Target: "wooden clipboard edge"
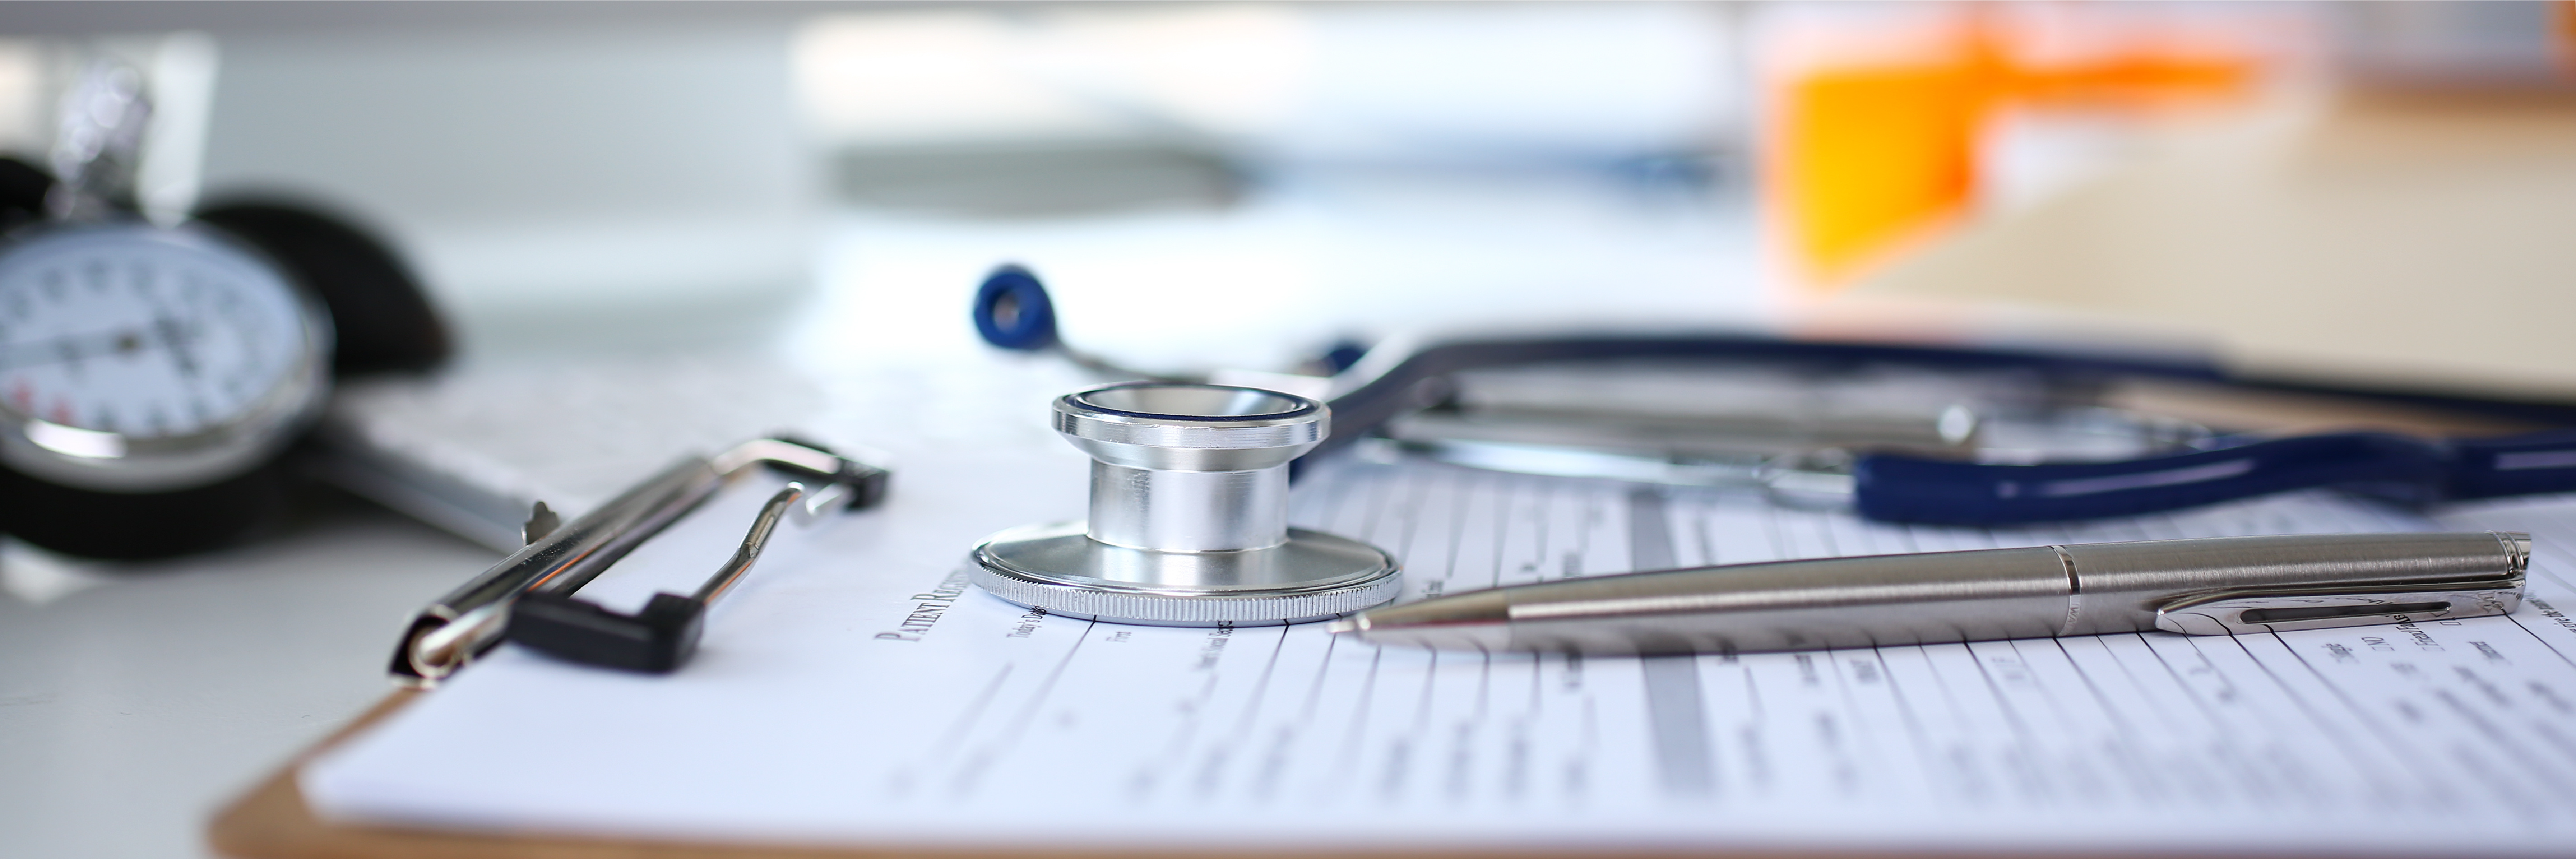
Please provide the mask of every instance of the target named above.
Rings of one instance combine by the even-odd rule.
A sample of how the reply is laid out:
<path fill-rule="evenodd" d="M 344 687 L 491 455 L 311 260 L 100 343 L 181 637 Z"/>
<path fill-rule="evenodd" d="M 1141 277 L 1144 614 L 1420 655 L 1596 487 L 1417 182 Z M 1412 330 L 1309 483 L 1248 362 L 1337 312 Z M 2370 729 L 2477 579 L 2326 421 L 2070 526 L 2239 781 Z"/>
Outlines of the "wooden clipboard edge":
<path fill-rule="evenodd" d="M 237 859 L 1031 859 L 1026 848 L 957 848 L 760 845 L 465 832 L 329 824 L 316 817 L 300 793 L 294 774 L 306 761 L 384 719 L 421 695 L 419 689 L 393 692 L 343 728 L 304 751 L 217 813 L 208 826 L 208 844 L 216 854 Z M 2086 859 L 2218 859 L 2209 854 L 2068 851 L 1952 850 L 1903 852 L 1774 850 L 1709 852 L 1619 848 L 1514 850 L 1353 851 L 1344 849 L 1183 851 L 1101 847 L 1036 853 L 1045 859 L 1444 859 L 1681 859 L 1968 859 L 1972 857 L 2082 857 Z M 2277 854 L 2266 859 L 2295 859 Z"/>

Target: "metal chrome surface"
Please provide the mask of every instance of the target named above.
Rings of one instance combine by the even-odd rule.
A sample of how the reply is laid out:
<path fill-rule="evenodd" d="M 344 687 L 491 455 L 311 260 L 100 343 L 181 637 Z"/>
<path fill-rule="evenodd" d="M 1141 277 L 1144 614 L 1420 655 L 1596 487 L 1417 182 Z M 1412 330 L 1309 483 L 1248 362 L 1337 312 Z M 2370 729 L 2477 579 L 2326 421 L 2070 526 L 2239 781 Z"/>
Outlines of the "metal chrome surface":
<path fill-rule="evenodd" d="M 714 457 L 682 461 L 587 514 L 559 526 L 420 611 L 396 648 L 389 671 L 397 682 L 426 686 L 446 677 L 498 642 L 507 625 L 509 605 L 520 593 L 534 591 L 568 593 L 591 581 L 636 547 L 708 499 L 733 476 L 756 464 L 776 463 L 823 474 L 842 473 L 845 463 L 872 471 L 877 469 L 832 454 L 782 440 L 762 439 L 747 442 Z M 769 502 L 778 513 L 805 521 L 823 507 L 851 496 L 828 489 Z M 736 559 L 745 570 L 760 551 L 753 536 L 764 542 L 776 516 L 766 507 Z M 741 571 L 730 564 L 725 568 L 737 577 Z M 728 584 L 731 579 L 721 570 L 717 577 Z"/>
<path fill-rule="evenodd" d="M 1093 458 L 1088 522 L 1024 527 L 996 534 L 975 548 L 973 581 L 1004 599 L 1061 614 L 1124 622 L 1197 625 L 1294 622 L 1343 614 L 1385 602 L 1397 593 L 1400 569 L 1387 553 L 1356 541 L 1286 526 L 1287 463 L 1320 442 L 1329 430 L 1329 411 L 1315 400 L 1266 390 L 1205 384 L 1157 382 L 1102 387 L 1060 397 L 1054 404 L 1055 426 L 1070 442 Z"/>
<path fill-rule="evenodd" d="M 154 108 L 141 71 L 123 62 L 100 59 L 85 69 L 57 107 L 58 125 L 48 161 L 57 183 L 44 200 L 48 215 L 61 222 L 118 217 L 118 204 L 132 200 L 142 157 L 142 149 Z"/>
<path fill-rule="evenodd" d="M 753 524 L 734 554 L 689 597 L 692 601 L 708 604 L 730 589 L 754 564 L 763 552 L 780 521 L 790 518 L 793 511 L 808 511 L 802 515 L 792 515 L 800 527 L 809 525 L 814 519 L 810 508 L 797 503 L 812 495 L 802 483 L 790 483 L 770 498 L 756 515 Z"/>
<path fill-rule="evenodd" d="M 998 534 L 976 549 L 970 577 L 975 584 L 1008 601 L 1067 616 L 1131 623 L 1190 625 L 1295 623 L 1347 614 L 1387 602 L 1401 587 L 1400 569 L 1390 556 L 1370 545 L 1325 533 L 1292 528 L 1282 544 L 1253 550 L 1214 552 L 1159 552 L 1103 543 L 1085 536 L 1081 522 L 1023 527 Z"/>
<path fill-rule="evenodd" d="M 1240 550 L 1277 545 L 1286 539 L 1287 463 L 1322 440 L 1328 429 L 1328 411 L 1314 400 L 1255 389 L 1196 384 L 1140 383 L 1094 389 L 1060 397 L 1054 404 L 1055 428 L 1093 459 L 1089 534 L 1100 542 L 1142 549 L 1185 552 Z"/>
<path fill-rule="evenodd" d="M 1776 502 L 1803 507 L 1848 506 L 1855 488 L 1851 470 L 1855 453 L 1898 452 L 1998 464 L 2116 460 L 2180 450 L 2213 437 L 2207 428 L 2179 421 L 2100 408 L 2022 409 L 1983 415 L 1954 404 L 1907 425 L 1890 418 L 1873 423 L 1864 416 L 1823 415 L 1786 429 L 1747 421 L 1646 419 L 1620 414 L 1430 410 L 1393 418 L 1382 427 L 1387 439 L 1368 439 L 1437 461 L 1494 471 L 1679 485 L 1744 487 L 1762 490 Z"/>
<path fill-rule="evenodd" d="M 1639 573 L 1485 591 L 1366 612 L 1339 627 L 1382 644 L 1609 653 L 1743 652 L 1948 642 L 2162 629 L 2203 634 L 2382 623 L 2503 613 L 2516 607 L 2529 552 L 2528 535 L 2500 533 L 2307 535 L 2217 538 L 1804 560 Z"/>
<path fill-rule="evenodd" d="M 2380 624 L 2431 622 L 2511 613 L 2520 607 L 2522 578 L 2513 577 L 2434 588 L 2411 584 L 2358 587 L 2227 591 L 2178 600 L 2158 610 L 2154 625 L 2162 631 L 2200 635 L 2236 634 Z"/>
<path fill-rule="evenodd" d="M 2127 632 L 2159 627 L 2158 614 L 2178 602 L 2215 594 L 2372 594 L 2383 588 L 2402 587 L 2416 592 L 2520 590 L 2530 552 L 2528 535 L 2504 532 L 2371 534 L 2223 538 L 2210 540 L 2096 544 L 2065 547 L 2080 571 L 2085 614 L 2072 633 Z M 2394 622 L 2361 618 L 2344 625 Z M 2267 625 L 2278 629 L 2309 628 L 2275 623 Z"/>

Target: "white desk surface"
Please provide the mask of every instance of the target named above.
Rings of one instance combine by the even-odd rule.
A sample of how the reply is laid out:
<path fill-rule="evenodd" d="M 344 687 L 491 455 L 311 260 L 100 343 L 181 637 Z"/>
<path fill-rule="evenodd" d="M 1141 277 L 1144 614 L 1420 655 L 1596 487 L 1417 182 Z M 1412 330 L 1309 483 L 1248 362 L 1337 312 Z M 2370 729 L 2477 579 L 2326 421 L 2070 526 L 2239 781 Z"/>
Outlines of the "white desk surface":
<path fill-rule="evenodd" d="M 392 690 L 383 673 L 395 633 L 422 604 L 498 559 L 493 552 L 351 498 L 346 507 L 261 544 L 177 561 L 113 566 L 61 562 L 13 542 L 0 550 L 0 855 L 16 857 L 187 857 L 211 855 L 203 845 L 203 823 L 222 803 Z"/>

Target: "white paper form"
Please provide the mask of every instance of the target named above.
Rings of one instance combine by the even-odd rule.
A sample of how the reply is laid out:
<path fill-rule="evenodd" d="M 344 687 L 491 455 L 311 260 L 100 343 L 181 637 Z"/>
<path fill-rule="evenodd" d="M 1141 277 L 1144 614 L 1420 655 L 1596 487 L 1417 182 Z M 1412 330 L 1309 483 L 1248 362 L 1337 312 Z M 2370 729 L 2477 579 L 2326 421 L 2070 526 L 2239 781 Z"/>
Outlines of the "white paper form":
<path fill-rule="evenodd" d="M 2565 617 L 2576 507 L 2527 506 L 2462 515 L 2437 527 L 2481 529 L 2480 514 L 2539 533 L 2530 601 L 2513 617 L 2236 637 L 2143 634 L 1749 655 L 1618 659 L 1382 649 L 1300 627 L 1164 628 L 1091 623 L 1018 608 L 963 586 L 954 564 L 975 536 L 1035 518 L 1079 515 L 1079 459 L 1021 462 L 911 461 L 891 504 L 801 542 L 783 541 L 714 613 L 697 663 L 658 680 L 564 666 L 508 649 L 302 773 L 307 799 L 329 817 L 376 822 L 652 836 L 887 844 L 1100 847 L 1613 846 L 2295 851 L 2302 853 L 2567 853 L 2576 828 L 2576 624 Z M 1386 546 L 1407 565 L 1407 597 L 1633 569 L 1820 556 L 2194 536 L 2430 529 L 2432 520 L 2327 494 L 2305 494 L 2113 522 L 2004 531 L 1894 526 L 1764 504 L 1758 496 L 1502 474 L 1342 457 L 1300 480 L 1291 519 Z M 640 552 L 632 566 L 685 591 L 740 533 L 709 512 Z M 1032 469 L 1025 492 L 993 492 L 998 475 Z"/>

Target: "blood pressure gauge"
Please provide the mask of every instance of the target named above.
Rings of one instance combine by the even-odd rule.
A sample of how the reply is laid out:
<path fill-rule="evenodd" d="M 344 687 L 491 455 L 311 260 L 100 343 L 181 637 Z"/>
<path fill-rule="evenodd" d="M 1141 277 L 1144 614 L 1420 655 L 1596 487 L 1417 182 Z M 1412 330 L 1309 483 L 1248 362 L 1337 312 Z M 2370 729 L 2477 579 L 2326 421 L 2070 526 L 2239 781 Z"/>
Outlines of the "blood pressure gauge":
<path fill-rule="evenodd" d="M 50 173 L 0 157 L 0 227 L 16 226 L 0 240 L 0 532 L 55 550 L 96 557 L 151 558 L 221 546 L 285 520 L 302 483 L 287 455 L 323 408 L 333 373 L 428 369 L 448 354 L 444 329 L 396 255 L 363 231 L 325 214 L 288 204 L 246 201 L 205 210 L 178 226 L 148 224 L 133 208 L 131 168 L 149 106 L 133 70 L 102 63 L 68 97 Z"/>
<path fill-rule="evenodd" d="M 43 228 L 0 247 L 0 423 L 0 464 L 29 476 L 74 488 L 103 492 L 144 493 L 192 488 L 242 474 L 286 445 L 325 400 L 332 332 L 327 312 L 256 253 L 204 229 L 99 223 Z"/>

